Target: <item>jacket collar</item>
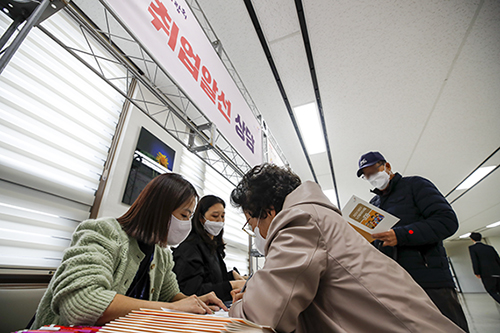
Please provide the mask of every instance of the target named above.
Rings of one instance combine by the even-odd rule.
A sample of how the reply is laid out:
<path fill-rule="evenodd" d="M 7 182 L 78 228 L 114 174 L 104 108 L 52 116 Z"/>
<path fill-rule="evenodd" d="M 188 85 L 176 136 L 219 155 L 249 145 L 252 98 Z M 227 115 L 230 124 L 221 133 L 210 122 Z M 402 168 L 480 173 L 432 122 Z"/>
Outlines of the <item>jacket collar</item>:
<path fill-rule="evenodd" d="M 340 214 L 341 214 L 340 210 L 332 203 L 330 201 L 323 192 L 318 184 L 314 182 L 310 181 L 306 181 L 292 192 L 286 197 L 283 206 L 283 210 L 299 205 L 304 204 L 316 204 L 324 206 L 333 210 Z"/>
<path fill-rule="evenodd" d="M 270 225 L 266 239 L 265 250 L 265 255 L 267 255 L 268 248 L 276 233 L 292 220 L 299 217 L 300 214 L 309 214 L 304 212 L 300 213 L 300 208 L 290 210 L 290 208 L 307 204 L 314 204 L 323 206 L 333 210 L 339 214 L 342 215 L 340 210 L 334 205 L 330 201 L 323 192 L 318 184 L 310 181 L 306 181 L 287 196 L 284 201 L 283 208 L 276 216 Z"/>
<path fill-rule="evenodd" d="M 382 191 L 376 188 L 369 191 L 380 196 L 385 196 L 390 194 L 394 189 L 402 177 L 398 172 L 396 172 L 393 178 L 390 180 L 388 189 L 384 191 Z"/>

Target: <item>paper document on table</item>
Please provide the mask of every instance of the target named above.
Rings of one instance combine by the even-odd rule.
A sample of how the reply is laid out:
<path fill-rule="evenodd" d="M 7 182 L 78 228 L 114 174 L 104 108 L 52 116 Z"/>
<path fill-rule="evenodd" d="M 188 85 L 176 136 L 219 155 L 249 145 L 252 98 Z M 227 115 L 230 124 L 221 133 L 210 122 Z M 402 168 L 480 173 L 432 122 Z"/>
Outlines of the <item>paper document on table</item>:
<path fill-rule="evenodd" d="M 229 318 L 229 312 L 227 311 L 225 311 L 221 309 L 220 310 L 213 313 L 214 314 L 209 314 L 206 316 L 212 316 L 216 317 Z"/>
<path fill-rule="evenodd" d="M 124 317 L 121 317 L 105 325 L 99 332 L 104 333 L 159 332 L 165 333 L 168 332 L 221 332 L 272 333 L 276 331 L 270 327 L 258 325 L 250 321 L 238 318 L 229 318 L 219 313 L 218 315 L 198 315 L 189 313 L 174 311 L 167 309 L 163 310 L 145 309 L 134 310 Z"/>
<path fill-rule="evenodd" d="M 399 220 L 398 218 L 371 204 L 354 195 L 353 195 L 342 211 L 343 216 L 357 231 L 361 230 L 370 235 L 390 230 Z M 369 240 L 366 235 L 360 232 L 363 236 Z"/>

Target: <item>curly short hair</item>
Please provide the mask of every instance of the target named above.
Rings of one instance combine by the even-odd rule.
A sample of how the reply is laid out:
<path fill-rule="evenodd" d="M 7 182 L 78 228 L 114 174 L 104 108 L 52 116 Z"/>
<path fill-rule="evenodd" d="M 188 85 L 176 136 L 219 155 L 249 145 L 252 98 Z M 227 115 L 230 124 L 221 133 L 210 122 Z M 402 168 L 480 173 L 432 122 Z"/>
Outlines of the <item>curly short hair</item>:
<path fill-rule="evenodd" d="M 234 207 L 240 208 L 251 216 L 263 218 L 267 217 L 266 209 L 273 209 L 278 213 L 282 210 L 285 197 L 301 185 L 301 179 L 288 167 L 280 167 L 276 165 L 266 163 L 255 167 L 244 175 L 242 179 L 237 186 L 231 193 L 231 202 Z"/>

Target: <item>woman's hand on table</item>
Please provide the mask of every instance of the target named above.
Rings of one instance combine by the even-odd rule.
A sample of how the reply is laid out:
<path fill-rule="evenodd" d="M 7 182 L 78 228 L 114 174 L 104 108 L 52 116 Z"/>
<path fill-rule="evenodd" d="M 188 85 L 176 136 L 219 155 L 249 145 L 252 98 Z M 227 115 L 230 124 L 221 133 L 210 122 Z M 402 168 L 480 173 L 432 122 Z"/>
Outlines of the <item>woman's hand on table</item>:
<path fill-rule="evenodd" d="M 244 292 L 241 292 L 241 288 L 239 289 L 235 289 L 231 291 L 231 295 L 233 299 L 233 304 L 242 298 L 244 294 Z"/>
<path fill-rule="evenodd" d="M 213 311 L 201 298 L 196 296 L 197 295 L 192 295 L 180 300 L 170 303 L 166 303 L 168 304 L 167 308 L 178 311 L 193 313 L 198 314 L 204 314 L 209 313 L 210 315 Z"/>
<path fill-rule="evenodd" d="M 245 278 L 240 275 L 237 271 L 233 270 L 232 273 L 234 281 L 235 280 L 245 280 Z"/>
<path fill-rule="evenodd" d="M 224 309 L 222 310 L 228 311 L 228 309 L 224 304 L 216 295 L 213 291 L 202 296 L 199 296 L 199 299 L 207 305 L 210 309 L 214 311 L 218 311 L 220 309 Z"/>
<path fill-rule="evenodd" d="M 246 280 L 232 280 L 234 281 L 229 281 L 231 285 L 232 289 L 232 290 L 239 289 L 243 288 L 246 282 Z"/>

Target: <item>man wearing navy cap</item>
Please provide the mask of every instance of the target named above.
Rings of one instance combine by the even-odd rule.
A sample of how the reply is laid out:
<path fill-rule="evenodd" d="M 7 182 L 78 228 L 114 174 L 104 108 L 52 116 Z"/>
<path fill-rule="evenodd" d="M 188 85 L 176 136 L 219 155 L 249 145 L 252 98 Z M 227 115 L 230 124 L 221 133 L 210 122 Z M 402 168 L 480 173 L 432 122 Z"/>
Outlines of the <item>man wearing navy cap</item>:
<path fill-rule="evenodd" d="M 398 173 L 393 173 L 390 165 L 379 152 L 368 152 L 359 158 L 357 176 L 366 180 L 375 188 L 370 191 L 375 194 L 370 203 L 399 218 L 399 222 L 389 231 L 372 235 L 375 240 L 373 244 L 381 251 L 398 262 L 426 292 L 431 299 L 443 314 L 467 332 L 468 328 L 467 322 L 457 296 L 454 282 L 451 275 L 446 254 L 442 241 L 455 233 L 458 228 L 458 221 L 456 215 L 451 206 L 431 181 L 418 176 L 403 177 Z"/>

